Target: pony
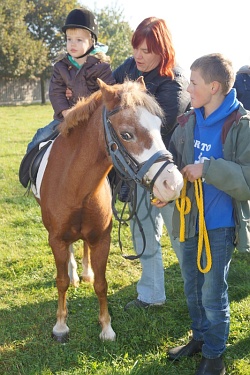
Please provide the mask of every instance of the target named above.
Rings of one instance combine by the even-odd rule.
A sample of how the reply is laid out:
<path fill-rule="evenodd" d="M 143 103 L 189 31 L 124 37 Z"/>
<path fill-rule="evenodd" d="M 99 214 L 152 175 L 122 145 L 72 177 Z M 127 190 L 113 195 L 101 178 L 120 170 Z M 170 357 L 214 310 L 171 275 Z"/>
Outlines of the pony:
<path fill-rule="evenodd" d="M 67 313 L 66 295 L 70 282 L 77 287 L 79 279 L 76 272 L 76 264 L 73 254 L 73 243 L 81 239 L 84 244 L 83 266 L 88 269 L 82 274 L 85 280 L 92 281 L 99 303 L 99 320 L 101 327 L 100 339 L 115 341 L 116 335 L 111 325 L 111 319 L 108 311 L 106 269 L 111 240 L 112 219 L 111 190 L 107 176 L 114 164 L 111 153 L 117 154 L 119 147 L 123 147 L 126 154 L 120 163 L 129 158 L 130 165 L 125 166 L 125 170 L 131 170 L 131 163 L 137 166 L 131 177 L 152 191 L 155 197 L 165 202 L 178 198 L 183 185 L 182 175 L 171 160 L 171 155 L 164 146 L 160 132 L 162 111 L 153 96 L 148 93 L 142 78 L 137 81 L 128 81 L 110 86 L 98 79 L 100 89 L 87 98 L 81 98 L 59 126 L 59 134 L 54 141 L 49 154 L 40 187 L 40 193 L 36 198 L 40 206 L 43 223 L 48 232 L 48 241 L 53 253 L 57 272 L 56 279 L 58 298 L 57 319 L 52 331 L 53 338 L 59 342 L 65 342 L 68 338 Z M 107 123 L 111 130 L 107 133 Z M 115 141 L 111 140 L 115 134 Z"/>

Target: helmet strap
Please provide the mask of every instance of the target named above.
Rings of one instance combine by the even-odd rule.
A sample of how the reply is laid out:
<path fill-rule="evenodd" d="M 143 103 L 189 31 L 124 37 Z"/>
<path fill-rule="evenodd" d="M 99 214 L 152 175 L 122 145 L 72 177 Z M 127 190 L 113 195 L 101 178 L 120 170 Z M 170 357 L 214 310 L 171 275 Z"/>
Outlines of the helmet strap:
<path fill-rule="evenodd" d="M 78 59 L 84 57 L 90 53 L 90 52 L 94 50 L 95 46 L 93 44 L 92 47 L 90 47 L 88 51 L 82 55 L 77 57 L 75 57 L 73 58 Z"/>

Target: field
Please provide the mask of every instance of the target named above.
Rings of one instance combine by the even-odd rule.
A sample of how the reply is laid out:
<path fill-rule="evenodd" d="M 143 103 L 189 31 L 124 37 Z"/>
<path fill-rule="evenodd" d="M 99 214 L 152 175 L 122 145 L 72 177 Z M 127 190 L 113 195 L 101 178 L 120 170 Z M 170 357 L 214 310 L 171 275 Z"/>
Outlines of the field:
<path fill-rule="evenodd" d="M 55 285 L 55 268 L 53 256 L 47 242 L 47 233 L 42 222 L 39 207 L 32 195 L 28 194 L 18 181 L 18 169 L 28 143 L 38 127 L 42 127 L 52 119 L 52 110 L 50 105 L 29 105 L 31 106 L 0 107 L 0 289 L 0 375 L 145 375 L 193 375 L 200 360 L 200 355 L 174 363 L 167 360 L 167 350 L 173 346 L 185 344 L 189 338 L 189 321 L 180 272 L 176 257 L 169 244 L 167 233 L 162 237 L 167 301 L 165 306 L 150 308 L 146 311 L 124 311 L 125 304 L 136 296 L 136 283 L 140 276 L 140 261 L 129 261 L 122 257 L 117 238 L 118 234 L 117 224 L 114 220 L 112 243 L 107 269 L 109 310 L 112 318 L 112 325 L 117 335 L 116 342 L 101 342 L 99 338 L 100 328 L 98 321 L 98 302 L 91 284 L 81 283 L 78 289 L 70 287 L 68 291 L 68 299 L 70 338 L 66 344 L 59 344 L 52 340 L 51 333 L 56 320 L 57 292 Z M 229 292 L 231 304 L 231 329 L 227 350 L 224 357 L 228 375 L 250 375 L 250 255 L 234 253 L 229 280 Z M 121 229 L 124 252 L 133 252 L 128 226 Z M 75 251 L 80 274 L 81 267 L 82 243 L 75 243 Z"/>

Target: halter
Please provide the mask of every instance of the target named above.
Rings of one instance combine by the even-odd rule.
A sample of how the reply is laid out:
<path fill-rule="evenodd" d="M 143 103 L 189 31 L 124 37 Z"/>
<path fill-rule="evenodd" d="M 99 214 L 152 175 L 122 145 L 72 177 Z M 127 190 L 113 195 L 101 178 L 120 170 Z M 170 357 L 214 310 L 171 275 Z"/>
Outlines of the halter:
<path fill-rule="evenodd" d="M 168 164 L 173 162 L 171 153 L 166 150 L 162 150 L 158 151 L 145 162 L 139 163 L 134 159 L 120 141 L 117 134 L 112 125 L 110 118 L 113 115 L 117 113 L 121 110 L 121 107 L 117 107 L 111 111 L 107 111 L 106 106 L 103 109 L 103 122 L 105 131 L 106 141 L 107 146 L 110 157 L 111 156 L 114 167 L 121 179 L 125 180 L 126 182 L 132 180 L 141 185 L 144 189 L 149 190 L 152 194 L 154 184 L 159 175 Z M 157 162 L 166 161 L 155 175 L 152 180 L 144 177 L 152 165 Z"/>
<path fill-rule="evenodd" d="M 112 201 L 112 209 L 115 217 L 119 224 L 119 244 L 122 251 L 122 244 L 120 238 L 120 233 L 121 225 L 135 216 L 137 222 L 143 239 L 143 249 L 141 253 L 135 256 L 121 255 L 126 259 L 132 260 L 137 259 L 144 253 L 146 242 L 144 233 L 136 212 L 137 197 L 136 194 L 136 184 L 138 184 L 150 192 L 151 196 L 153 195 L 153 187 L 156 180 L 160 174 L 168 164 L 173 162 L 171 153 L 166 150 L 161 150 L 157 152 L 145 162 L 139 163 L 135 159 L 127 150 L 120 141 L 117 134 L 109 118 L 123 109 L 119 106 L 108 112 L 105 106 L 104 106 L 102 114 L 108 153 L 111 156 L 114 168 L 119 176 L 120 180 L 113 194 Z M 123 216 L 127 202 L 124 205 L 121 216 L 119 216 L 115 206 L 115 202 L 117 193 L 121 186 L 123 180 L 130 187 L 131 207 L 129 217 L 124 221 Z M 161 162 L 165 161 L 151 181 L 148 177 L 144 177 L 152 165 L 157 162 Z"/>

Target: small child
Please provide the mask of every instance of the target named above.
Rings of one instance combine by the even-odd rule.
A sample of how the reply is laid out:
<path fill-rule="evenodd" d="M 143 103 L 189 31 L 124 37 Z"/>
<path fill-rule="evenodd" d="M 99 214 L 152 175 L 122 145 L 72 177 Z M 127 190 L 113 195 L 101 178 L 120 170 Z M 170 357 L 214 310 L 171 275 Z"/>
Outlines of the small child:
<path fill-rule="evenodd" d="M 49 89 L 49 97 L 54 110 L 54 120 L 49 124 L 43 128 L 39 129 L 28 146 L 27 153 L 36 145 L 51 135 L 61 121 L 62 122 L 67 113 L 76 103 L 82 97 L 86 97 L 99 89 L 96 79 L 99 78 L 109 85 L 115 83 L 109 63 L 110 59 L 106 54 L 108 47 L 97 42 L 98 36 L 98 28 L 96 20 L 92 12 L 85 8 L 73 9 L 68 15 L 65 24 L 61 30 L 65 33 L 66 39 L 67 53 L 60 56 L 54 66 Z M 67 99 L 66 94 L 67 89 L 71 90 L 71 95 Z"/>
<path fill-rule="evenodd" d="M 231 62 L 222 55 L 216 53 L 203 56 L 194 61 L 191 67 L 191 76 L 188 88 L 191 98 L 192 110 L 179 117 L 179 124 L 171 138 L 169 148 L 173 155 L 175 162 L 187 181 L 186 194 L 191 202 L 191 211 L 185 215 L 185 241 L 180 243 L 181 248 L 179 261 L 184 283 L 184 289 L 190 316 L 192 322 L 191 327 L 193 335 L 192 340 L 186 345 L 177 347 L 169 350 L 169 359 L 175 360 L 185 356 L 190 357 L 202 351 L 202 360 L 194 375 L 225 375 L 225 367 L 222 356 L 226 348 L 226 344 L 229 334 L 230 312 L 227 281 L 231 259 L 235 247 L 239 250 L 250 251 L 250 132 L 250 115 L 236 98 L 236 92 L 233 86 L 235 77 Z M 204 201 L 204 215 L 212 259 L 211 269 L 207 272 L 197 266 L 197 253 L 199 238 L 199 212 L 195 197 L 195 190 L 194 181 L 202 179 L 202 190 Z M 180 238 L 180 211 L 175 207 L 173 218 L 173 235 Z M 207 259 L 203 248 L 201 261 L 203 268 L 206 264 Z"/>

